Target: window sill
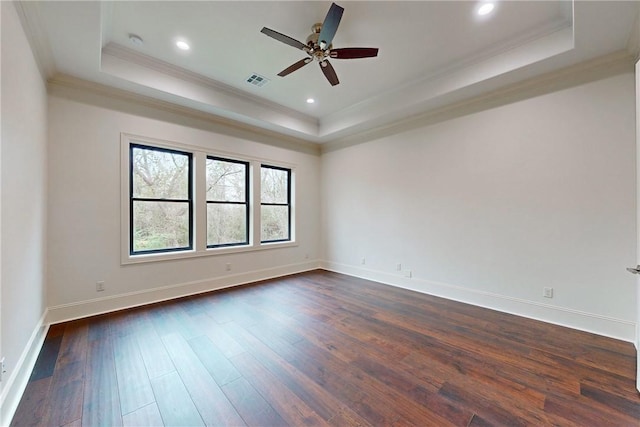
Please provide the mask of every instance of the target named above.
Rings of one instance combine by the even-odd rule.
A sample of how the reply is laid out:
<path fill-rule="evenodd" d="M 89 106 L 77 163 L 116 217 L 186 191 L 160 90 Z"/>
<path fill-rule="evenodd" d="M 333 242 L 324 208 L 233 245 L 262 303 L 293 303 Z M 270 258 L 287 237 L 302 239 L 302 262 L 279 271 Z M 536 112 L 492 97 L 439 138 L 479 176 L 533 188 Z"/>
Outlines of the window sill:
<path fill-rule="evenodd" d="M 298 243 L 294 241 L 289 241 L 285 242 L 278 242 L 268 243 L 252 246 L 253 245 L 214 248 L 208 248 L 204 250 L 194 250 L 174 252 L 133 255 L 125 254 L 122 258 L 121 265 L 127 265 L 154 262 L 171 261 L 194 258 L 241 253 L 283 248 L 294 247 L 298 246 Z"/>

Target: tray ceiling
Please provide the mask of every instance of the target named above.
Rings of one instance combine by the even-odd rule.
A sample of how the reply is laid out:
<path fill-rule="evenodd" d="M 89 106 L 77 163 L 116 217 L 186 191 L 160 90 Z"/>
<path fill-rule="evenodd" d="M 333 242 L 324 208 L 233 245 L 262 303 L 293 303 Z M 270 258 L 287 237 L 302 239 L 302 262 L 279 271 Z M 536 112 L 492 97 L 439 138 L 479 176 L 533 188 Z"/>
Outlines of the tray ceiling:
<path fill-rule="evenodd" d="M 23 2 L 41 58 L 49 61 L 50 75 L 62 74 L 144 95 L 309 141 L 321 143 L 352 135 L 500 88 L 502 86 L 628 48 L 638 10 L 638 2 L 500 1 L 492 14 L 480 17 L 476 12 L 480 2 L 454 1 L 350 1 L 338 2 L 345 10 L 333 47 L 379 47 L 378 58 L 332 61 L 341 83 L 332 88 L 314 63 L 283 78 L 276 76 L 279 71 L 304 57 L 304 53 L 260 33 L 263 25 L 302 41 L 310 34 L 312 25 L 323 20 L 331 2 L 169 1 Z M 255 73 L 269 80 L 262 88 L 246 82 L 247 78 Z M 176 40 L 188 41 L 189 51 L 177 49 Z M 132 43 L 131 34 L 142 38 L 143 44 Z M 316 103 L 308 104 L 306 98 L 314 98 Z"/>

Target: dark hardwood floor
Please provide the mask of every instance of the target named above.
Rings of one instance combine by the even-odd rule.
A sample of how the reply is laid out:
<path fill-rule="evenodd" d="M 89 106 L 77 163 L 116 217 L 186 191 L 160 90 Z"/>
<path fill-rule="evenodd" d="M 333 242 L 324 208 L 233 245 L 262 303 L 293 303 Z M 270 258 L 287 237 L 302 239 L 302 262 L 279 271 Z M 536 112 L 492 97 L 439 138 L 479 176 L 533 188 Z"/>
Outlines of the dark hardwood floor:
<path fill-rule="evenodd" d="M 154 426 L 158 425 L 271 426 L 370 426 L 487 426 L 485 425 L 640 426 L 640 397 L 635 388 L 635 350 L 632 344 L 332 273 L 317 271 L 52 326 L 12 424 L 18 426 Z"/>

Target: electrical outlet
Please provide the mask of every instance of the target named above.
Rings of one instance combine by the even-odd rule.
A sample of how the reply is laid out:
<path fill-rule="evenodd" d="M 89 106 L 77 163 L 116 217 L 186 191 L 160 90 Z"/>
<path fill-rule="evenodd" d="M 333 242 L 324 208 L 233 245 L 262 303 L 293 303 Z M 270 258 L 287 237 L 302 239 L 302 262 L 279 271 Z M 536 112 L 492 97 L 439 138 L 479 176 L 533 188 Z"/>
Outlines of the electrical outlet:
<path fill-rule="evenodd" d="M 4 375 L 7 371 L 6 370 L 5 357 L 2 357 L 0 360 L 0 383 L 3 379 Z"/>
<path fill-rule="evenodd" d="M 396 269 L 397 271 L 401 271 L 402 269 L 402 265 L 401 263 L 397 263 L 396 265 Z"/>
<path fill-rule="evenodd" d="M 226 263 L 226 271 L 231 271 L 231 263 Z"/>
<path fill-rule="evenodd" d="M 405 270 L 403 271 L 404 277 L 409 278 L 413 277 L 412 276 L 412 271 L 410 270 Z"/>
<path fill-rule="evenodd" d="M 105 290 L 105 285 L 104 281 L 100 281 L 96 282 L 96 290 L 97 292 L 101 292 Z"/>
<path fill-rule="evenodd" d="M 553 298 L 553 288 L 549 287 L 544 287 L 543 290 L 543 297 L 548 298 Z"/>
<path fill-rule="evenodd" d="M 362 257 L 361 260 L 361 264 L 364 265 L 366 264 L 366 260 L 365 257 Z"/>

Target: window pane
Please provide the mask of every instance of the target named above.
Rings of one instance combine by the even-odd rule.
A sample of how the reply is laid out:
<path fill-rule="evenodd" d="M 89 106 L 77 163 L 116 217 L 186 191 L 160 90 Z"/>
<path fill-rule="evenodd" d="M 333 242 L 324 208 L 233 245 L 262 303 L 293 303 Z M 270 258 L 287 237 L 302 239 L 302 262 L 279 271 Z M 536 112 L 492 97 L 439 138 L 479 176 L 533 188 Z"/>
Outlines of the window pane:
<path fill-rule="evenodd" d="M 227 204 L 207 203 L 207 245 L 210 246 L 230 244 L 248 243 L 246 212 L 246 205 Z"/>
<path fill-rule="evenodd" d="M 189 155 L 182 153 L 170 152 L 138 147 L 133 147 L 132 151 L 133 181 L 133 197 L 137 198 L 176 199 L 184 200 L 189 198 Z"/>
<path fill-rule="evenodd" d="M 285 240 L 289 239 L 289 206 L 261 206 L 261 241 Z"/>
<path fill-rule="evenodd" d="M 287 170 L 276 169 L 265 167 L 261 167 L 261 203 L 277 203 L 288 204 L 288 185 L 289 187 L 288 178 L 289 174 Z"/>
<path fill-rule="evenodd" d="M 184 248 L 189 247 L 189 204 L 185 202 L 161 202 L 133 201 L 133 252 Z"/>
<path fill-rule="evenodd" d="M 245 202 L 247 165 L 243 163 L 234 162 L 217 159 L 207 158 L 207 201 L 220 201 Z"/>

